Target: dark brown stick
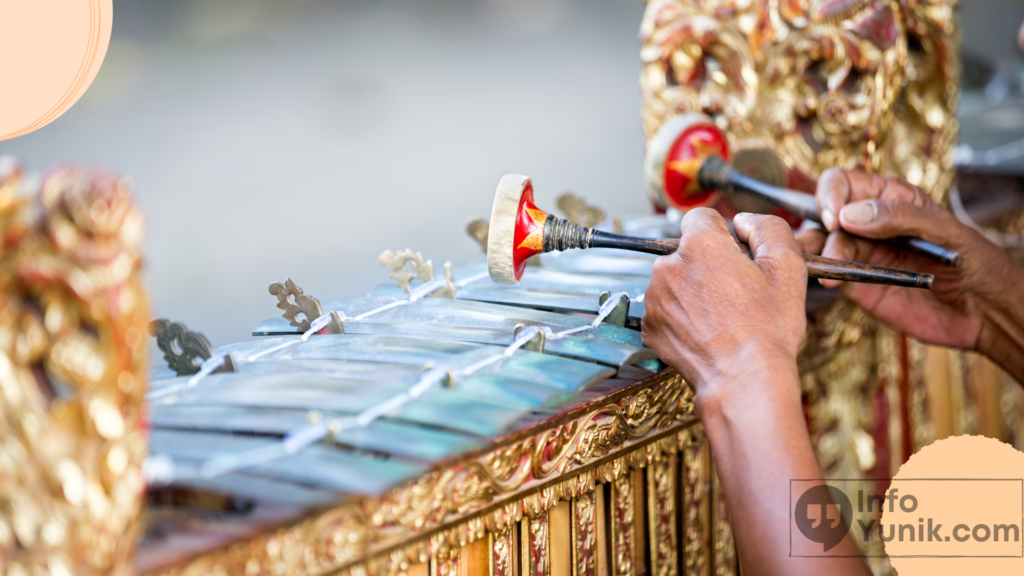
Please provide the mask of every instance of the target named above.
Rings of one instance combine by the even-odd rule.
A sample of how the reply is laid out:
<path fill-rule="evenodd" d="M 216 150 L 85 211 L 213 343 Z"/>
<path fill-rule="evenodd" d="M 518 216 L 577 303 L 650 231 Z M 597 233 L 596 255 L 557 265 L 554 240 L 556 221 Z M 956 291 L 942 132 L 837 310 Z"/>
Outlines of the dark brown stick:
<path fill-rule="evenodd" d="M 874 266 L 861 263 L 838 260 L 807 254 L 802 254 L 807 266 L 809 277 L 918 288 L 931 289 L 934 275 Z M 643 238 L 619 235 L 590 229 L 586 246 L 568 246 L 580 248 L 613 248 L 662 255 L 674 254 L 678 249 L 679 241 L 675 239 Z M 750 256 L 749 247 L 739 242 L 742 249 Z"/>

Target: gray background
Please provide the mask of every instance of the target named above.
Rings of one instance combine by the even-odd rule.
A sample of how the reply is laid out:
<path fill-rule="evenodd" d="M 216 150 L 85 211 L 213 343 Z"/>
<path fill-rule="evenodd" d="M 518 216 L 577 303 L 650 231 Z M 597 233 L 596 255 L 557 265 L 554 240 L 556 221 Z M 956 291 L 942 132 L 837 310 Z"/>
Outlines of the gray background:
<path fill-rule="evenodd" d="M 498 177 L 511 171 L 534 177 L 540 205 L 552 207 L 556 193 L 569 188 L 616 214 L 647 210 L 641 172 L 643 141 L 639 119 L 637 30 L 644 7 L 640 0 L 301 0 L 115 0 L 113 33 L 105 63 L 88 92 L 71 110 L 43 129 L 0 145 L 0 153 L 17 154 L 35 171 L 67 160 L 97 162 L 134 177 L 148 224 L 145 273 L 153 301 L 153 315 L 179 320 L 207 334 L 215 345 L 243 339 L 260 320 L 278 315 L 266 286 L 289 277 L 321 300 L 363 294 L 388 277 L 376 258 L 382 250 L 412 248 L 440 265 L 446 260 L 461 264 L 481 254 L 463 231 L 467 218 L 487 214 Z M 966 0 L 963 33 L 970 48 L 992 62 L 1017 61 L 1016 28 L 1024 18 L 1024 3 L 1017 0 Z"/>

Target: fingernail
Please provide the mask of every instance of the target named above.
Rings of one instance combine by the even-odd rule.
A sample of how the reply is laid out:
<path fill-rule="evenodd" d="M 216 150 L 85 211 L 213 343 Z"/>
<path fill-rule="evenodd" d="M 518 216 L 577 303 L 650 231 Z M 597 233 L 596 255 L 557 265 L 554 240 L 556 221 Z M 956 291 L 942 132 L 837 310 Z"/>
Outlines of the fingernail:
<path fill-rule="evenodd" d="M 848 205 L 842 209 L 841 214 L 842 218 L 846 221 L 853 224 L 866 224 L 872 222 L 876 215 L 877 210 L 874 202 L 868 201 L 866 202 L 860 202 Z"/>
<path fill-rule="evenodd" d="M 822 222 L 826 230 L 830 232 L 833 231 L 833 227 L 835 220 L 835 216 L 833 212 L 829 209 L 822 210 L 821 216 Z"/>

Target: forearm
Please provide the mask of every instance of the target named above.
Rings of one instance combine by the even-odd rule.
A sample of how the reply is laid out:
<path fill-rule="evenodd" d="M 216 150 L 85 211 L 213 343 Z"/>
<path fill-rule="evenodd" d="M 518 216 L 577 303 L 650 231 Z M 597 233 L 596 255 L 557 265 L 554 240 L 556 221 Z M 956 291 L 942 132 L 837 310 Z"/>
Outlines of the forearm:
<path fill-rule="evenodd" d="M 799 399 L 799 378 L 794 361 L 767 366 L 763 363 L 750 362 L 751 369 L 745 374 L 733 377 L 737 381 L 709 383 L 706 394 L 698 394 L 697 408 L 709 438 L 718 474 L 722 484 L 744 573 L 756 575 L 799 575 L 808 574 L 861 575 L 868 574 L 866 566 L 860 558 L 800 558 L 791 556 L 790 523 L 790 481 L 794 479 L 816 479 L 822 476 L 812 449 Z M 827 553 L 836 556 L 858 554 L 848 538 Z"/>

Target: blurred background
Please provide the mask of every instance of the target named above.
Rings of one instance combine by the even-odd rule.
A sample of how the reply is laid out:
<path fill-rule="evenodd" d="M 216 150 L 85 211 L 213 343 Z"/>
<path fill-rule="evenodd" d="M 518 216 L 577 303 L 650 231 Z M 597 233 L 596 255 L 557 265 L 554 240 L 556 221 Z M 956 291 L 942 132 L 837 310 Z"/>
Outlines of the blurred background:
<path fill-rule="evenodd" d="M 613 214 L 645 212 L 649 206 L 643 189 L 637 30 L 645 5 L 635 0 L 114 0 L 113 33 L 107 57 L 91 88 L 71 110 L 43 129 L 0 145 L 0 154 L 16 154 L 34 171 L 67 160 L 97 162 L 135 178 L 137 199 L 147 216 L 146 275 L 153 300 L 153 315 L 185 322 L 217 345 L 246 338 L 260 320 L 279 315 L 266 286 L 289 277 L 318 299 L 362 295 L 389 277 L 376 258 L 384 249 L 420 251 L 438 267 L 448 260 L 460 265 L 482 254 L 463 229 L 468 218 L 488 215 L 496 182 L 506 172 L 533 176 L 540 206 L 553 207 L 557 194 L 570 189 Z M 1024 59 L 1016 45 L 1016 31 L 1024 17 L 1021 0 L 968 0 L 961 9 L 965 46 L 965 91 L 961 112 L 965 150 L 983 150 L 1024 137 Z M 1001 164 L 1024 166 L 1011 152 Z"/>

